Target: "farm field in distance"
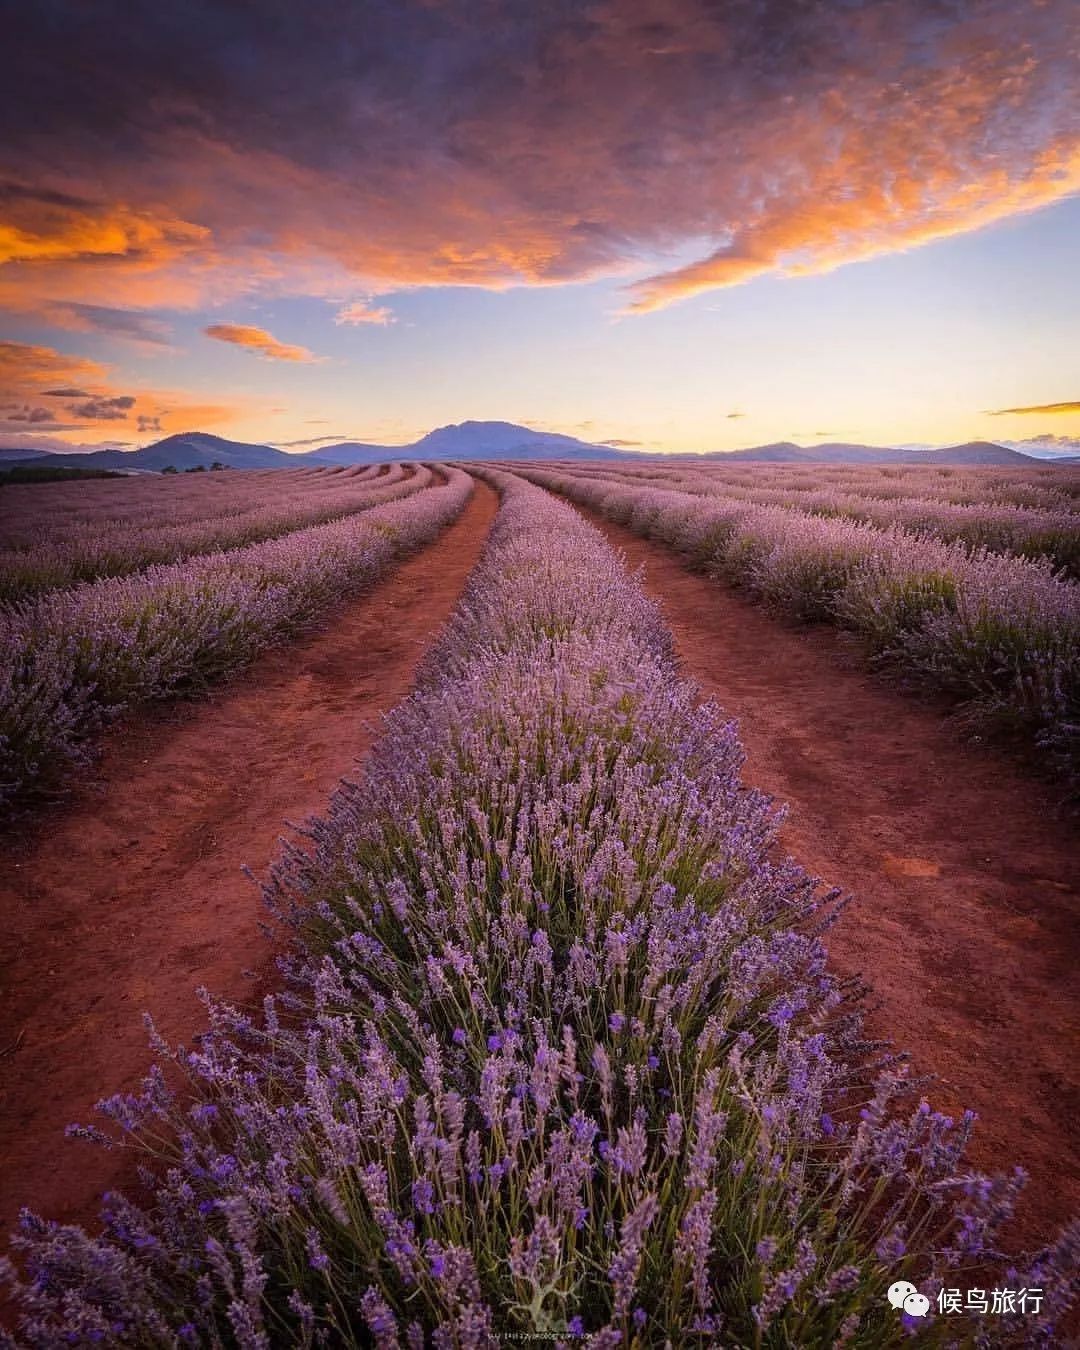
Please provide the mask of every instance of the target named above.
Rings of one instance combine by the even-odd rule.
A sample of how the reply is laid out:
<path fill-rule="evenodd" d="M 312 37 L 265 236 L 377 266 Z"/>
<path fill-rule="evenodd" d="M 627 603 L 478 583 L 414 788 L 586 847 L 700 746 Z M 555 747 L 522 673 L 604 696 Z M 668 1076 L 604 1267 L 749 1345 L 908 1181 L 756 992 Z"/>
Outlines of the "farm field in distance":
<path fill-rule="evenodd" d="M 670 456 L 429 458 L 411 448 L 396 462 L 0 483 L 0 793 L 4 855 L 0 957 L 0 1221 L 10 1235 L 0 1346 L 486 1346 L 518 1335 L 573 1346 L 1060 1345 L 1073 1330 L 1080 1241 L 1080 1076 L 1077 797 L 1080 786 L 1080 465 L 759 463 Z M 943 1291 L 976 1285 L 1025 1291 L 1019 1302 L 943 1316 Z M 897 1281 L 928 1307 L 897 1317 Z"/>

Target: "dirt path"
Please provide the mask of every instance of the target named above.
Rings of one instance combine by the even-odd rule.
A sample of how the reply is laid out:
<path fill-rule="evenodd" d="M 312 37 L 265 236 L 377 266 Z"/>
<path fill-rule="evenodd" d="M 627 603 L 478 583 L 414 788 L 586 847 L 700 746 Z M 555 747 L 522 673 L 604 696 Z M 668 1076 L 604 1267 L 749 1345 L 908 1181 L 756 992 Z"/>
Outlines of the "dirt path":
<path fill-rule="evenodd" d="M 461 518 L 434 543 L 402 564 L 391 577 L 347 607 L 326 631 L 269 652 L 232 683 L 199 703 L 160 709 L 127 722 L 108 742 L 97 783 L 42 823 L 34 839 L 0 841 L 6 856 L 0 898 L 5 917 L 0 943 L 0 1126 L 0 1233 L 10 1232 L 19 1207 L 27 1203 L 52 1218 L 93 1221 L 100 1193 L 131 1172 L 125 1157 L 61 1137 L 66 1123 L 92 1120 L 99 1097 L 136 1086 L 149 1061 L 141 1010 L 150 1009 L 167 1039 L 188 1040 L 204 1024 L 194 991 L 200 984 L 239 1003 L 253 999 L 263 975 L 273 976 L 272 952 L 258 925 L 264 917 L 259 891 L 239 870 L 244 863 L 263 874 L 286 826 L 321 810 L 334 786 L 371 744 L 373 722 L 408 693 L 422 647 L 447 618 L 479 553 L 496 509 L 495 492 L 479 483 Z"/>
<path fill-rule="evenodd" d="M 1032 1175 L 1014 1237 L 1030 1245 L 1049 1240 L 1080 1208 L 1080 937 L 1077 900 L 1080 859 L 1075 828 L 1057 812 L 1051 796 L 994 753 L 962 744 L 938 712 L 862 673 L 835 631 L 790 628 L 714 581 L 690 573 L 674 553 L 584 511 L 645 575 L 646 589 L 661 602 L 686 673 L 738 720 L 748 756 L 746 778 L 790 805 L 782 843 L 806 868 L 857 898 L 827 940 L 836 969 L 866 975 L 881 1003 L 870 1019 L 872 1031 L 913 1052 L 915 1068 L 941 1077 L 931 1093 L 935 1106 L 952 1111 L 968 1105 L 980 1114 L 971 1159 L 987 1171 L 1023 1165 Z"/>

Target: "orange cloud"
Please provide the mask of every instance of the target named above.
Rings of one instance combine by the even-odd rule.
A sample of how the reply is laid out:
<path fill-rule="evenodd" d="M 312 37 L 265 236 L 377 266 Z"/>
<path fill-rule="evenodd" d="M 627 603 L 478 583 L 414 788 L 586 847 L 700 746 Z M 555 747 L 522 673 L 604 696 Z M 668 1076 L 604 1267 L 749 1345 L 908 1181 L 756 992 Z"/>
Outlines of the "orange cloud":
<path fill-rule="evenodd" d="M 1055 146 L 1042 153 L 1021 181 L 1015 181 L 1006 169 L 995 167 L 973 182 L 948 166 L 924 181 L 914 176 L 895 181 L 886 195 L 872 183 L 880 171 L 873 143 L 863 142 L 846 158 L 814 176 L 813 195 L 771 203 L 765 214 L 736 231 L 728 243 L 702 261 L 645 279 L 627 288 L 630 298 L 626 312 L 644 313 L 697 294 L 742 283 L 764 275 L 804 276 L 830 272 L 841 266 L 961 234 L 1049 204 L 1080 190 L 1080 137 L 1075 143 Z"/>
<path fill-rule="evenodd" d="M 305 347 L 282 343 L 266 331 L 258 327 L 225 323 L 209 325 L 203 331 L 207 336 L 242 347 L 266 359 L 293 362 L 311 362 L 318 359 Z"/>
<path fill-rule="evenodd" d="M 261 292 L 324 297 L 429 285 L 551 285 L 606 276 L 631 277 L 627 309 L 634 313 L 765 275 L 802 276 L 959 234 L 1061 200 L 1080 187 L 1073 0 L 927 5 L 924 0 L 822 1 L 793 7 L 783 0 L 717 6 L 714 0 L 595 0 L 581 8 L 486 0 L 482 32 L 471 0 L 371 0 L 360 10 L 269 24 L 257 5 L 238 10 L 206 0 L 143 9 L 127 24 L 103 23 L 94 0 L 41 0 L 21 10 L 0 93 L 9 110 L 0 155 L 0 307 L 31 309 L 70 303 L 119 309 L 198 308 Z M 339 310 L 340 322 L 388 322 L 383 307 L 362 303 Z"/>
<path fill-rule="evenodd" d="M 1080 413 L 1080 399 L 1056 403 L 1015 407 L 991 411 L 986 415 L 995 416 L 1041 414 L 1071 414 Z"/>
<path fill-rule="evenodd" d="M 0 397 L 23 396 L 28 393 L 35 395 L 54 385 L 74 385 L 99 379 L 105 374 L 105 367 L 90 359 L 61 353 L 50 347 L 0 340 Z M 76 396 L 87 394 L 83 389 L 64 390 L 65 395 Z"/>
<path fill-rule="evenodd" d="M 218 425 L 235 419 L 238 410 L 219 404 L 197 403 L 173 391 L 139 389 L 118 391 L 108 380 L 108 368 L 93 360 L 64 353 L 50 347 L 6 341 L 0 342 L 0 432 L 24 432 L 33 427 L 57 436 L 98 429 L 103 422 L 120 431 L 141 434 L 182 430 L 195 426 Z"/>
<path fill-rule="evenodd" d="M 138 209 L 123 199 L 102 198 L 100 191 L 78 194 L 28 182 L 0 183 L 0 306 L 16 311 L 42 313 L 51 323 L 68 328 L 88 327 L 76 315 L 80 304 L 137 310 L 161 305 L 185 308 L 198 303 L 208 295 L 209 276 L 216 275 L 224 293 L 228 282 L 223 255 L 215 248 L 211 226 L 188 221 L 154 203 Z M 125 197 L 129 188 L 117 185 Z"/>
<path fill-rule="evenodd" d="M 55 193 L 37 193 L 32 190 L 9 187 L 0 194 L 5 214 L 0 223 L 0 264 L 22 263 L 134 259 L 183 255 L 208 242 L 211 233 L 206 227 L 134 209 L 123 202 L 98 207 Z"/>
<path fill-rule="evenodd" d="M 389 308 L 382 306 L 374 306 L 368 300 L 357 300 L 343 306 L 335 316 L 335 323 L 352 325 L 361 324 L 387 325 L 395 322 L 395 316 Z"/>

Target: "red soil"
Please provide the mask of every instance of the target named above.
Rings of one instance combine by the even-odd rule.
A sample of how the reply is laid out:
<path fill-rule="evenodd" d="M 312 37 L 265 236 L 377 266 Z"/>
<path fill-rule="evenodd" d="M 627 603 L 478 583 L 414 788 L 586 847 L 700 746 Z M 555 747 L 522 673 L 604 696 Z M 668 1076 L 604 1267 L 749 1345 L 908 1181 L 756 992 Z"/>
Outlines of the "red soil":
<path fill-rule="evenodd" d="M 91 1122 L 96 1099 L 136 1087 L 151 1060 L 140 1012 L 148 1008 L 169 1041 L 188 1040 L 206 1023 L 194 991 L 200 984 L 237 1003 L 251 1003 L 274 979 L 273 950 L 258 926 L 265 915 L 258 889 L 240 871 L 245 862 L 260 871 L 271 861 L 286 820 L 300 821 L 321 810 L 338 781 L 371 746 L 376 720 L 409 692 L 422 648 L 448 617 L 485 540 L 497 504 L 493 490 L 479 483 L 462 517 L 437 540 L 340 613 L 326 630 L 267 653 L 230 684 L 199 703 L 163 707 L 133 718 L 109 737 L 97 778 L 67 808 L 54 810 L 28 838 L 2 840 L 6 865 L 0 893 L 5 918 L 0 963 L 0 1232 L 9 1232 L 23 1204 L 56 1219 L 93 1222 L 101 1192 L 132 1178 L 130 1157 L 61 1136 L 70 1121 Z"/>
<path fill-rule="evenodd" d="M 1050 1240 L 1080 1209 L 1080 936 L 1077 914 L 1078 839 L 1049 793 L 991 750 L 962 742 L 939 712 L 860 671 L 842 637 L 825 628 L 793 629 L 713 580 L 691 573 L 672 551 L 583 511 L 643 574 L 647 591 L 662 603 L 685 673 L 738 720 L 748 759 L 744 777 L 791 807 L 781 842 L 809 871 L 857 898 L 826 938 L 835 970 L 868 978 L 878 1002 L 869 1019 L 870 1032 L 912 1052 L 914 1071 L 938 1075 L 929 1092 L 934 1105 L 953 1113 L 968 1105 L 980 1115 L 969 1157 L 977 1167 L 994 1172 L 1022 1164 L 1031 1176 L 1011 1238 L 1030 1247 Z"/>

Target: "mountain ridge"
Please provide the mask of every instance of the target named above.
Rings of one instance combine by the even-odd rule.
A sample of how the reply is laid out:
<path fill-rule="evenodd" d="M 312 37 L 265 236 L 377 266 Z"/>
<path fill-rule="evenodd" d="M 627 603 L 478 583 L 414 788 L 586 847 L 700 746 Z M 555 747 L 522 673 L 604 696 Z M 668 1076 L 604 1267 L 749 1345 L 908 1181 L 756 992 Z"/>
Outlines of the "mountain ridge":
<path fill-rule="evenodd" d="M 27 459 L 39 465 L 45 463 L 59 467 L 96 467 L 159 472 L 170 466 L 179 470 L 210 467 L 215 461 L 236 468 L 256 469 L 297 467 L 298 463 L 307 465 L 327 463 L 314 457 L 292 455 L 268 445 L 235 441 L 204 432 L 186 432 L 172 435 L 138 450 L 107 450 L 84 452 L 27 452 Z M 16 463 L 5 455 L 4 463 Z"/>
<path fill-rule="evenodd" d="M 653 459 L 722 462 L 861 464 L 930 464 L 1030 466 L 1052 462 L 989 441 L 974 441 L 944 448 L 920 450 L 831 441 L 804 448 L 788 440 L 730 451 L 682 452 L 668 455 L 585 441 L 561 433 L 538 431 L 512 422 L 470 420 L 436 428 L 409 444 L 396 447 L 348 440 L 292 454 L 268 444 L 240 442 L 204 432 L 177 433 L 138 450 L 108 450 L 85 452 L 21 451 L 25 461 L 67 467 L 96 467 L 159 472 L 170 466 L 180 470 L 210 466 L 216 461 L 234 468 L 256 469 L 369 464 L 394 460 L 453 460 L 465 462 L 488 459 L 640 462 Z M 18 452 L 0 449 L 0 456 L 6 464 L 19 463 Z"/>

